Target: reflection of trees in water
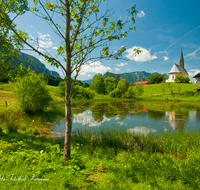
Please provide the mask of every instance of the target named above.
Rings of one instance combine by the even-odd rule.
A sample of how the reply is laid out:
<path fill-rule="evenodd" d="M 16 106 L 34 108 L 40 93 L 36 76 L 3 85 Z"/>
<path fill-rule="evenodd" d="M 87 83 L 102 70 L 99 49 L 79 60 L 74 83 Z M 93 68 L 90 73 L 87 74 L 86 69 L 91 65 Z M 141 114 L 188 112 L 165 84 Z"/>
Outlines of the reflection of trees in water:
<path fill-rule="evenodd" d="M 90 109 L 91 110 L 93 119 L 98 122 L 102 122 L 104 118 L 104 116 L 107 118 L 111 118 L 116 116 L 117 114 L 121 122 L 124 118 L 125 120 L 127 114 L 132 115 L 139 117 L 146 116 L 148 113 L 148 117 L 154 120 L 158 120 L 164 118 L 165 116 L 165 112 L 168 111 L 169 115 L 169 123 L 174 130 L 179 129 L 179 131 L 184 131 L 184 126 L 186 122 L 189 115 L 189 111 L 192 109 L 197 110 L 196 115 L 197 118 L 200 119 L 200 107 L 195 105 L 186 105 L 182 103 L 172 102 L 150 102 L 146 101 L 142 102 L 119 102 L 121 101 L 113 102 L 108 102 L 91 101 L 89 102 L 72 103 L 72 113 L 75 114 L 83 113 L 85 111 Z"/>
<path fill-rule="evenodd" d="M 152 120 L 157 120 L 161 119 L 165 117 L 165 112 L 163 111 L 154 111 L 148 110 L 147 115 L 148 113 L 149 118 L 154 119 Z"/>
<path fill-rule="evenodd" d="M 71 107 L 72 111 L 72 116 L 74 114 L 78 114 L 82 113 L 91 108 L 91 105 L 94 103 L 92 102 L 80 102 L 76 103 L 72 103 Z"/>

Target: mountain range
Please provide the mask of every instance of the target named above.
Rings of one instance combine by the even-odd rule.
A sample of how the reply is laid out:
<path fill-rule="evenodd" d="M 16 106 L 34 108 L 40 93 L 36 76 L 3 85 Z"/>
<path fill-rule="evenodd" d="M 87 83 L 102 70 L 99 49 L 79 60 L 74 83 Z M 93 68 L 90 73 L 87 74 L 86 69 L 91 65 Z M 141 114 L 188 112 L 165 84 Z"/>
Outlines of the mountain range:
<path fill-rule="evenodd" d="M 109 72 L 107 72 L 103 75 L 104 77 L 104 79 L 109 77 L 117 79 L 119 81 L 121 77 L 126 80 L 128 84 L 132 82 L 133 83 L 140 81 L 147 81 L 149 76 L 152 74 L 154 74 L 157 72 L 153 73 L 149 73 L 144 71 L 136 71 L 138 72 L 125 73 L 117 74 Z M 92 83 L 92 79 L 88 79 L 90 80 L 86 80 L 80 81 L 83 83 L 93 84 Z M 166 77 L 168 77 L 168 75 L 166 74 L 162 74 Z"/>
<path fill-rule="evenodd" d="M 12 61 L 14 65 L 20 65 L 22 62 L 23 64 L 26 68 L 30 67 L 30 69 L 36 71 L 34 72 L 40 73 L 46 75 L 50 75 L 56 77 L 60 77 L 60 75 L 55 71 L 50 71 L 50 70 L 46 68 L 47 67 L 36 58 L 35 57 L 28 54 L 22 52 L 18 52 L 18 57 L 17 59 Z"/>

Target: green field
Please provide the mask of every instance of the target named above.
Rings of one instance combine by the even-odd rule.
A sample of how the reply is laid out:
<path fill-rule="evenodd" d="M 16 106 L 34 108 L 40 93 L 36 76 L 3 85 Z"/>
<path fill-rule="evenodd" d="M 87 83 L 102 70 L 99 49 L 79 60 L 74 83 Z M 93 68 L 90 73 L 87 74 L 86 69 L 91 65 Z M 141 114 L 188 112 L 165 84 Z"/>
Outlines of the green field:
<path fill-rule="evenodd" d="M 200 93 L 193 89 L 199 86 L 200 86 L 200 84 L 190 83 L 180 83 L 182 84 L 174 83 L 162 83 L 160 84 L 153 84 L 144 86 L 144 93 L 140 96 L 137 98 L 151 99 L 170 100 L 190 101 L 200 101 Z M 194 95 L 189 93 L 190 94 L 184 94 L 188 92 L 186 91 L 191 91 L 189 92 L 194 93 Z"/>
<path fill-rule="evenodd" d="M 199 146 L 200 142 L 200 133 L 196 132 L 173 134 L 168 133 L 162 136 L 142 135 L 116 129 L 102 130 L 97 134 L 92 134 L 90 130 L 76 132 L 72 134 L 72 157 L 67 161 L 62 161 L 63 147 L 64 141 L 52 139 L 50 130 L 51 122 L 64 117 L 64 107 L 57 104 L 53 105 L 43 112 L 35 115 L 29 115 L 23 114 L 17 106 L 15 96 L 11 91 L 12 87 L 7 83 L 0 92 L 0 189 L 96 189 L 154 189 L 200 189 L 200 150 Z M 177 100 L 192 101 L 199 101 L 199 95 L 186 97 L 180 94 L 194 89 L 198 84 L 181 84 L 179 93 L 179 84 L 170 83 L 174 95 L 171 95 L 170 88 L 167 83 L 150 85 L 144 87 L 144 94 L 136 99 L 132 100 L 149 99 Z M 110 99 L 109 96 L 97 95 L 94 101 L 109 100 L 116 101 L 130 101 L 130 99 Z M 56 96 L 56 87 L 48 87 L 57 103 L 64 99 Z M 149 109 L 156 106 L 157 110 L 161 110 L 163 106 L 159 107 L 152 100 L 147 106 Z M 8 108 L 5 107 L 5 101 L 8 101 Z"/>

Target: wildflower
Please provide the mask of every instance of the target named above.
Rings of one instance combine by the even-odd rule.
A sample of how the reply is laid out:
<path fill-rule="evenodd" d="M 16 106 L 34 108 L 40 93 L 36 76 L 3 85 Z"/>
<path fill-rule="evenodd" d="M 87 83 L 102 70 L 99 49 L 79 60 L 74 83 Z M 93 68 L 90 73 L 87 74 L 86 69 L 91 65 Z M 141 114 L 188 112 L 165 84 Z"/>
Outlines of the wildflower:
<path fill-rule="evenodd" d="M 34 122 L 34 121 L 35 120 L 31 121 Z"/>
<path fill-rule="evenodd" d="M 40 153 L 41 154 L 45 151 L 41 150 Z"/>
<path fill-rule="evenodd" d="M 77 147 L 78 150 L 80 147 Z"/>

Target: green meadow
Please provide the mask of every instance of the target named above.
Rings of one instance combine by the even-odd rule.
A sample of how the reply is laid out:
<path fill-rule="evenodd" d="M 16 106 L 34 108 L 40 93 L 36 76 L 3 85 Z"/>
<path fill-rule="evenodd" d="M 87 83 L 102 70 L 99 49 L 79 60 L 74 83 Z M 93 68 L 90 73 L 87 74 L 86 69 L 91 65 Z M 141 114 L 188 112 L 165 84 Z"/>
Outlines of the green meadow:
<path fill-rule="evenodd" d="M 11 91 L 12 87 L 7 83 L 0 92 L 0 189 L 102 189 L 171 189 L 200 189 L 200 133 L 197 131 L 193 132 L 176 134 L 166 133 L 162 135 L 154 135 L 150 134 L 146 135 L 131 133 L 126 130 L 122 131 L 114 127 L 106 130 L 101 130 L 97 133 L 93 134 L 90 130 L 81 131 L 77 131 L 72 134 L 72 154 L 71 159 L 67 161 L 63 161 L 62 157 L 63 151 L 63 140 L 56 139 L 51 136 L 50 127 L 53 121 L 64 117 L 64 107 L 58 104 L 64 100 L 56 95 L 56 87 L 48 87 L 54 98 L 53 104 L 43 112 L 35 115 L 28 115 L 21 112 L 17 105 L 15 96 Z M 170 86 L 166 83 L 161 84 L 149 85 L 144 87 L 144 94 L 135 98 L 134 101 L 145 99 L 156 99 L 177 101 L 200 101 L 200 95 L 192 89 L 198 86 L 197 84 L 180 84 L 171 83 Z M 93 101 L 99 101 L 107 99 L 123 101 L 128 99 L 111 99 L 110 97 L 102 95 L 97 95 Z M 153 108 L 154 104 L 149 104 L 148 107 Z M 187 93 L 187 91 L 193 91 L 193 94 Z M 6 108 L 5 104 L 6 100 L 8 104 Z M 172 88 L 173 96 L 171 93 Z M 163 109 L 158 107 L 157 109 Z"/>

